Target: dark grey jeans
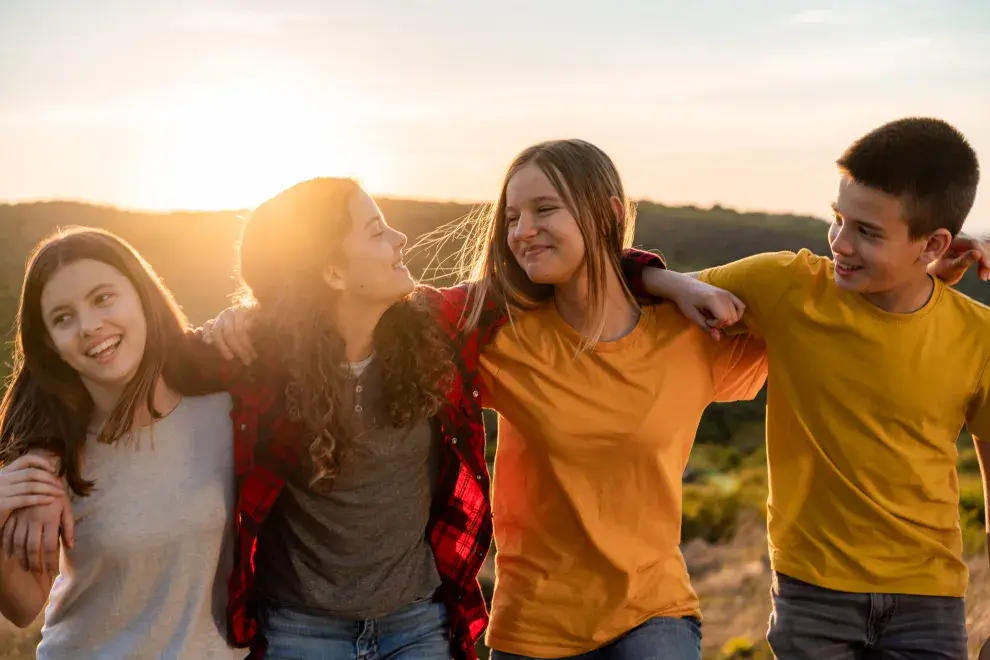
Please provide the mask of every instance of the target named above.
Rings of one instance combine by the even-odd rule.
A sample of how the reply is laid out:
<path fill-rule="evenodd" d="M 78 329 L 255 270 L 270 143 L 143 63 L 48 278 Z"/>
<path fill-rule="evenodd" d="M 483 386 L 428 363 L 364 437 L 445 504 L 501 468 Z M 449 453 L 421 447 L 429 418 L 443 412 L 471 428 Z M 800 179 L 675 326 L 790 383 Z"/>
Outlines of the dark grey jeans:
<path fill-rule="evenodd" d="M 965 603 L 963 598 L 876 593 L 850 593 L 818 587 L 776 572 L 771 589 L 773 605 L 767 640 L 776 658 L 782 660 L 966 660 L 968 639 L 965 622 Z"/>

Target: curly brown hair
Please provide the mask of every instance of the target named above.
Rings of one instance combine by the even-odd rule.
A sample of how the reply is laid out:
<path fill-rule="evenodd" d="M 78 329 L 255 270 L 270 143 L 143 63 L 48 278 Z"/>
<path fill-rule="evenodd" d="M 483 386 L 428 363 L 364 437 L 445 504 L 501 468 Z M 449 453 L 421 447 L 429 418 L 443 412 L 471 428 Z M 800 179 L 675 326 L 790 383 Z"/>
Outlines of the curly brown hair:
<path fill-rule="evenodd" d="M 344 178 L 315 178 L 295 185 L 260 205 L 245 224 L 238 247 L 238 268 L 243 302 L 256 306 L 251 333 L 263 357 L 280 364 L 285 380 L 285 401 L 291 420 L 302 423 L 311 438 L 308 450 L 315 469 L 312 483 L 328 487 L 346 458 L 349 442 L 363 430 L 344 399 L 351 392 L 350 375 L 343 339 L 337 329 L 337 295 L 323 280 L 327 265 L 341 258 L 341 245 L 352 229 L 349 201 L 360 189 L 356 181 Z M 372 333 L 375 358 L 382 376 L 382 395 L 388 424 L 399 428 L 435 414 L 444 400 L 454 369 L 453 349 L 426 297 L 413 294 L 395 302 L 383 315 Z"/>

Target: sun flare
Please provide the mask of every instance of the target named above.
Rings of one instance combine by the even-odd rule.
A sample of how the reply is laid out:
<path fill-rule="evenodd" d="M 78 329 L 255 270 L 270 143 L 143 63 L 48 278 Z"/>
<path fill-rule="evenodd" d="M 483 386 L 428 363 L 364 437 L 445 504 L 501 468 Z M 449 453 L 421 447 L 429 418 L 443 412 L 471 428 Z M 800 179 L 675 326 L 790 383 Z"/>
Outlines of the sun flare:
<path fill-rule="evenodd" d="M 161 207 L 207 210 L 252 207 L 284 188 L 310 177 L 331 175 L 356 177 L 367 185 L 374 186 L 374 170 L 364 161 L 358 147 L 359 135 L 348 118 L 347 109 L 319 102 L 296 89 L 270 84 L 250 84 L 217 89 L 201 90 L 185 95 L 165 112 L 160 144 L 148 151 L 149 161 L 141 178 L 151 198 L 161 200 Z"/>

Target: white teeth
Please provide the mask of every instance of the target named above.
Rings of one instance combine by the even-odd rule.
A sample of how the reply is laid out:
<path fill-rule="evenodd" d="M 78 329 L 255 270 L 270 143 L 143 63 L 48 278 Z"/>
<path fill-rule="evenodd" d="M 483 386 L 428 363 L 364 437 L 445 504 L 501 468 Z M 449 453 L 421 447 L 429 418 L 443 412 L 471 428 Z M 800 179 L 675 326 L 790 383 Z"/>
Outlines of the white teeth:
<path fill-rule="evenodd" d="M 91 357 L 95 357 L 99 354 L 119 344 L 120 340 L 120 337 L 113 337 L 102 342 L 88 351 L 87 355 Z"/>

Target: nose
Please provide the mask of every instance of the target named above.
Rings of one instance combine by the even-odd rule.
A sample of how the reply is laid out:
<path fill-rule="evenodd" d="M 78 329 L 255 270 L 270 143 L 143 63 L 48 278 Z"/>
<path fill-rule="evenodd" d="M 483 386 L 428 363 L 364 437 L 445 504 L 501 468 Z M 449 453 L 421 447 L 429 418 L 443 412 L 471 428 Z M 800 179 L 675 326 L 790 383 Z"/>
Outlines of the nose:
<path fill-rule="evenodd" d="M 395 245 L 396 249 L 401 251 L 407 245 L 408 239 L 407 235 L 395 229 L 391 229 L 392 233 L 393 233 L 392 240 L 393 245 Z"/>
<path fill-rule="evenodd" d="M 853 251 L 853 247 L 848 235 L 848 224 L 841 226 L 834 223 L 829 233 L 830 233 L 830 246 L 833 252 L 845 256 L 851 255 Z"/>
<path fill-rule="evenodd" d="M 102 327 L 102 318 L 98 311 L 94 310 L 83 310 L 79 312 L 79 331 L 84 336 L 89 336 L 98 334 Z"/>
<path fill-rule="evenodd" d="M 537 234 L 538 228 L 532 215 L 524 212 L 519 217 L 510 230 L 510 238 L 517 240 L 521 240 L 533 237 Z"/>

